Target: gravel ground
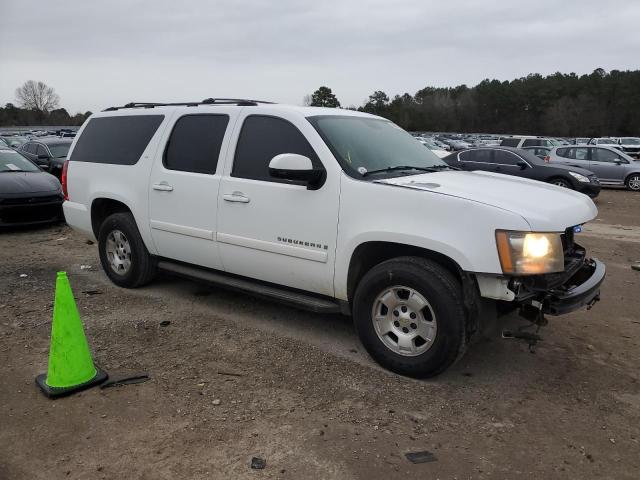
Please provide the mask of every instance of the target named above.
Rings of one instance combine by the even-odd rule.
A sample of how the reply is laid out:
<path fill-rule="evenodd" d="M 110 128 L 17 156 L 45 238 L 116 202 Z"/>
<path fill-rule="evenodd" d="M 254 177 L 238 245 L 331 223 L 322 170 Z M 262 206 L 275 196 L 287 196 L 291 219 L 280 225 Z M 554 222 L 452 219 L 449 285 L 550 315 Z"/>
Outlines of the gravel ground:
<path fill-rule="evenodd" d="M 417 381 L 386 372 L 373 363 L 362 349 L 347 317 L 312 314 L 167 276 L 140 290 L 123 290 L 112 285 L 100 269 L 96 248 L 65 226 L 0 233 L 0 479 L 117 478 L 165 479 L 254 478 L 382 479 L 401 478 L 595 478 L 636 479 L 640 470 L 640 316 L 640 273 L 629 266 L 640 259 L 640 195 L 620 190 L 604 190 L 598 200 L 601 216 L 578 240 L 609 267 L 601 302 L 592 309 L 553 319 L 542 331 L 544 339 L 533 355 L 518 341 L 497 339 L 474 344 L 460 362 L 436 379 Z M 150 382 L 101 390 L 96 388 L 54 402 L 45 398 L 33 383 L 36 375 L 46 370 L 55 271 L 67 270 L 97 363 L 112 375 L 145 372 L 152 377 Z M 405 453 L 426 450 L 435 455 L 435 461 L 419 464 L 408 463 Z M 248 468 L 253 455 L 267 460 L 263 471 Z"/>

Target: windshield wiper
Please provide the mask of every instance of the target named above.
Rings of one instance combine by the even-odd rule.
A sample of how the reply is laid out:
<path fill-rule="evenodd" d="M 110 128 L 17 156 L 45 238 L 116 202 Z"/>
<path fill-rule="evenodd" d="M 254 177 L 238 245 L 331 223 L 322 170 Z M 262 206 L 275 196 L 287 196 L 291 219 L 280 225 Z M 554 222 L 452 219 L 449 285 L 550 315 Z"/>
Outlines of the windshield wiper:
<path fill-rule="evenodd" d="M 458 167 L 453 167 L 449 165 L 436 165 L 431 167 L 431 168 L 440 170 L 444 169 L 459 170 L 461 169 Z"/>
<path fill-rule="evenodd" d="M 396 171 L 401 170 L 416 170 L 420 171 L 433 172 L 438 171 L 430 167 L 403 166 L 394 166 L 392 167 L 388 167 L 381 169 L 367 171 L 362 174 L 364 176 L 371 174 L 379 173 Z"/>
<path fill-rule="evenodd" d="M 415 170 L 429 172 L 436 172 L 442 169 L 447 168 L 453 168 L 446 165 L 438 165 L 429 167 L 406 166 L 402 165 L 398 166 L 389 167 L 382 169 L 373 170 L 369 171 L 363 173 L 362 176 L 366 176 L 370 174 L 389 172 L 403 170 Z"/>

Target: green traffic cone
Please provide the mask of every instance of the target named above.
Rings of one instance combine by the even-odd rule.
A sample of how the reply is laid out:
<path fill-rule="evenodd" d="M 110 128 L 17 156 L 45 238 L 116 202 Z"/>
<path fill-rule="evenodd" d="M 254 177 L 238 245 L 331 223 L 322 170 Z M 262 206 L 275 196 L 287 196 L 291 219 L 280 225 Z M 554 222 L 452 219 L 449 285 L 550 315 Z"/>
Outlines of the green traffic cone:
<path fill-rule="evenodd" d="M 54 307 L 48 367 L 48 373 L 36 376 L 36 383 L 48 397 L 53 398 L 68 395 L 101 383 L 108 378 L 107 374 L 94 365 L 77 308 L 66 272 L 58 272 L 56 280 L 55 300 Z"/>

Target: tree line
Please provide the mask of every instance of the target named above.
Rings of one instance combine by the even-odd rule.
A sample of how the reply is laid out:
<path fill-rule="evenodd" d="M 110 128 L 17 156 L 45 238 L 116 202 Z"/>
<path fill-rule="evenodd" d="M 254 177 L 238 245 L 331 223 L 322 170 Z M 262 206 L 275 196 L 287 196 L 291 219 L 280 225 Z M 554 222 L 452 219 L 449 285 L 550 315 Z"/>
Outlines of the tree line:
<path fill-rule="evenodd" d="M 430 131 L 492 133 L 509 133 L 573 137 L 614 136 L 640 136 L 640 70 L 626 71 L 596 69 L 592 74 L 581 75 L 557 73 L 546 76 L 533 74 L 510 81 L 484 80 L 474 87 L 463 85 L 452 87 L 426 87 L 413 94 L 405 93 L 391 98 L 383 91 L 375 91 L 358 110 L 382 116 L 411 131 Z M 328 87 L 322 87 L 308 98 L 310 105 L 327 106 L 341 106 L 338 100 Z"/>
<path fill-rule="evenodd" d="M 8 102 L 4 107 L 0 107 L 0 126 L 69 126 L 80 125 L 91 115 L 90 111 L 83 113 L 78 113 L 72 116 L 65 108 L 59 108 L 60 98 L 53 88 L 40 81 L 29 80 L 15 90 L 17 105 Z"/>

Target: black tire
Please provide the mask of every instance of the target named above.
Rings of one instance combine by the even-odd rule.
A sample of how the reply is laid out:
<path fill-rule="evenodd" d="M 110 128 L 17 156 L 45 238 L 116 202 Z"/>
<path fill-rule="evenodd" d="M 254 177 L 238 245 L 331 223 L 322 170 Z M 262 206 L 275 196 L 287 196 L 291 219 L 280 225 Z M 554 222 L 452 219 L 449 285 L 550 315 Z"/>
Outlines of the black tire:
<path fill-rule="evenodd" d="M 573 187 L 571 183 L 567 180 L 559 177 L 555 177 L 548 180 L 548 183 L 556 185 L 564 188 L 573 189 Z"/>
<path fill-rule="evenodd" d="M 103 269 L 112 282 L 121 287 L 128 288 L 137 288 L 150 282 L 156 274 L 156 262 L 154 257 L 150 255 L 141 237 L 132 213 L 115 213 L 106 218 L 99 228 L 98 243 L 100 260 Z M 107 239 L 114 230 L 122 232 L 128 241 L 130 248 L 130 266 L 126 273 L 117 273 L 111 266 L 107 252 Z"/>
<path fill-rule="evenodd" d="M 353 301 L 353 313 L 355 326 L 362 343 L 371 356 L 384 367 L 394 372 L 412 377 L 423 378 L 434 376 L 444 371 L 463 355 L 466 348 L 466 318 L 460 284 L 450 272 L 437 263 L 420 257 L 399 257 L 378 264 L 365 274 L 357 287 Z M 372 317 L 372 312 L 376 298 L 386 289 L 398 285 L 409 287 L 421 294 L 431 304 L 437 323 L 437 332 L 430 347 L 421 354 L 414 356 L 406 356 L 395 352 L 382 341 L 376 332 Z"/>
<path fill-rule="evenodd" d="M 630 175 L 629 175 L 625 181 L 625 185 L 629 190 L 637 192 L 640 191 L 640 173 L 634 173 Z"/>

